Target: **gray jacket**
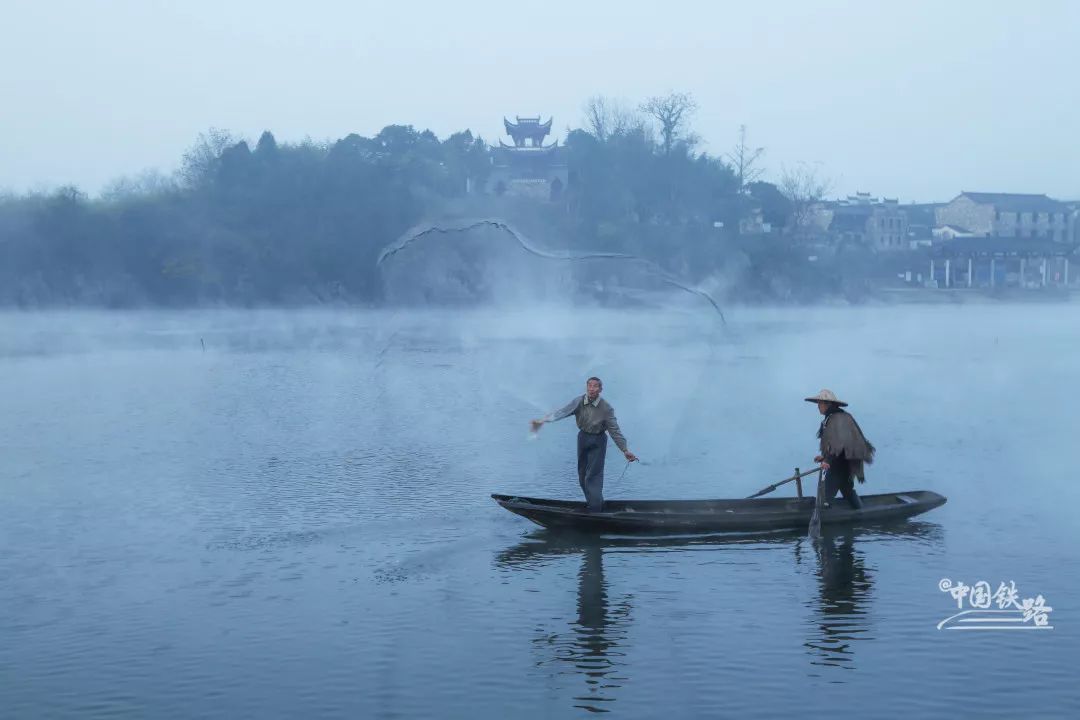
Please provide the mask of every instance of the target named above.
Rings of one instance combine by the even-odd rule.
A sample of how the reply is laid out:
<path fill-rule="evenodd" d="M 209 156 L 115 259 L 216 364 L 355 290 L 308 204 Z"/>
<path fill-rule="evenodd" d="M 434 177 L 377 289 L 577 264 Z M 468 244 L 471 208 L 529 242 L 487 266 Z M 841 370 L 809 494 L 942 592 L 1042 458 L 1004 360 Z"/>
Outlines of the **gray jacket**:
<path fill-rule="evenodd" d="M 574 414 L 579 429 L 589 434 L 601 434 L 605 431 L 609 433 L 613 441 L 620 451 L 625 453 L 628 447 L 627 442 L 620 429 L 613 407 L 600 396 L 592 403 L 586 402 L 587 396 L 583 394 L 571 400 L 568 404 L 545 417 L 545 421 L 556 421 Z"/>

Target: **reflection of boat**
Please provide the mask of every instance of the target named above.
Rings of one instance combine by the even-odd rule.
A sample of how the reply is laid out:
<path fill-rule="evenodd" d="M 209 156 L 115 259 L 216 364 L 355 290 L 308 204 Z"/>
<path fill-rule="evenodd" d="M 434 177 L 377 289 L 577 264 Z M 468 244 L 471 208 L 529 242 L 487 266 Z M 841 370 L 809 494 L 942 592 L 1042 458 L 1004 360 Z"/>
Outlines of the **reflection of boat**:
<path fill-rule="evenodd" d="M 685 535 L 610 535 L 561 531 L 535 530 L 495 556 L 495 566 L 508 572 L 545 573 L 544 577 L 565 578 L 567 563 L 580 556 L 580 569 L 577 575 L 577 612 L 566 625 L 542 628 L 532 642 L 547 662 L 563 663 L 584 678 L 588 692 L 577 697 L 578 707 L 611 709 L 621 687 L 629 682 L 623 658 L 629 650 L 632 595 L 613 596 L 613 588 L 633 587 L 633 568 L 644 566 L 632 557 L 640 552 L 646 568 L 652 567 L 643 556 L 663 552 L 664 563 L 679 562 L 669 553 L 686 551 L 686 562 L 700 563 L 704 555 L 693 554 L 743 546 L 749 551 L 745 562 L 756 563 L 754 550 L 768 546 L 784 555 L 785 550 L 792 552 L 797 574 L 813 573 L 815 590 L 801 603 L 808 613 L 804 630 L 792 644 L 805 652 L 814 675 L 835 672 L 829 668 L 854 669 L 859 644 L 873 640 L 873 589 L 877 562 L 893 543 L 919 545 L 918 554 L 931 554 L 942 545 L 943 531 L 939 525 L 916 520 L 877 524 L 869 527 L 825 526 L 818 540 L 807 539 L 805 528 L 770 532 Z M 622 558 L 622 572 L 613 580 L 604 578 L 604 559 Z M 789 573 L 782 560 L 775 571 L 783 576 Z"/>
<path fill-rule="evenodd" d="M 785 531 L 773 533 L 707 535 L 673 536 L 607 536 L 588 533 L 563 532 L 557 534 L 542 530 L 538 530 L 529 535 L 528 539 L 499 553 L 496 557 L 496 565 L 506 568 L 537 566 L 558 557 L 583 553 L 591 549 L 643 551 L 661 548 L 691 548 L 708 545 L 731 545 L 745 543 L 789 542 L 805 534 Z"/>
<path fill-rule="evenodd" d="M 710 546 L 757 545 L 790 545 L 795 552 L 797 564 L 802 564 L 807 541 L 805 527 L 798 530 L 741 533 L 669 535 L 608 535 L 591 533 L 563 532 L 554 533 L 547 530 L 535 530 L 526 535 L 521 542 L 498 553 L 495 559 L 496 565 L 505 569 L 535 567 L 560 557 L 584 553 L 587 549 L 599 547 L 605 550 L 638 551 L 646 552 L 655 549 L 697 549 Z M 841 547 L 850 555 L 852 540 L 872 542 L 904 538 L 928 545 L 940 544 L 942 537 L 941 527 L 934 523 L 915 521 L 877 524 L 869 527 L 824 528 L 822 535 L 826 547 L 833 545 L 837 539 L 845 539 Z M 833 554 L 822 557 L 819 553 L 818 559 L 824 565 L 834 558 Z M 829 577 L 836 578 L 836 573 L 829 573 Z"/>
<path fill-rule="evenodd" d="M 636 533 L 685 533 L 753 531 L 807 528 L 814 509 L 814 498 L 774 498 L 695 500 L 614 500 L 605 502 L 603 512 L 588 513 L 582 501 L 568 501 L 493 494 L 492 498 L 501 506 L 544 527 L 593 532 Z M 863 508 L 855 510 L 840 501 L 820 513 L 822 525 L 881 523 L 912 517 L 944 505 L 946 497 L 930 491 L 905 492 L 862 496 Z"/>

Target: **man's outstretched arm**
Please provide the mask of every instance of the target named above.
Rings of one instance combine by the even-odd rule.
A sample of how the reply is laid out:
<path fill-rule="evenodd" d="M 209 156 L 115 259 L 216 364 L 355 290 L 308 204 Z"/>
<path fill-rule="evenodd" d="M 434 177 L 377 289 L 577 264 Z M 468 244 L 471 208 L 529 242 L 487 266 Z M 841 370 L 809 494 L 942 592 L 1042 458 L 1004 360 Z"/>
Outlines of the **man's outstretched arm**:
<path fill-rule="evenodd" d="M 578 396 L 561 408 L 550 413 L 539 419 L 531 420 L 531 425 L 534 432 L 538 431 L 544 423 L 558 421 L 574 413 L 578 405 L 582 402 L 582 398 Z"/>

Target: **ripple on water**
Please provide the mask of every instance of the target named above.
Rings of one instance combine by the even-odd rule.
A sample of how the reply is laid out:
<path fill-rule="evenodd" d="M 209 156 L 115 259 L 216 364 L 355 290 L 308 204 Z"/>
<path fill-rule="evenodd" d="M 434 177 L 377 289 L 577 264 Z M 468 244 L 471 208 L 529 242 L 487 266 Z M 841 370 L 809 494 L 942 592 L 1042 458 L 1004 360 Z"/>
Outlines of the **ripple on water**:
<path fill-rule="evenodd" d="M 6 471 L 0 475 L 0 632 L 0 705 L 18 717 L 562 717 L 607 712 L 619 717 L 833 717 L 840 707 L 864 717 L 940 717 L 952 712 L 1065 718 L 1080 713 L 1071 662 L 1080 647 L 1069 620 L 1080 574 L 1073 509 L 1080 498 L 1067 454 L 1080 403 L 1067 350 L 1080 340 L 1080 315 L 1047 305 L 1036 322 L 1017 309 L 738 312 L 730 339 L 687 313 L 400 313 L 209 313 L 16 316 L 0 325 L 0 425 Z M 568 400 L 590 373 L 600 374 L 633 447 L 646 461 L 626 471 L 609 462 L 608 497 L 741 497 L 789 473 L 813 452 L 816 417 L 800 399 L 825 383 L 844 395 L 880 452 L 864 491 L 927 488 L 942 491 L 950 502 L 917 522 L 831 533 L 815 544 L 800 533 L 750 537 L 574 538 L 539 531 L 491 503 L 489 492 L 576 498 L 572 421 L 546 427 L 536 442 L 525 442 L 525 419 Z M 1054 606 L 1056 629 L 1047 633 L 944 633 L 935 627 L 956 605 L 937 585 L 941 578 L 1010 580 Z M 202 336 L 207 352 L 186 350 Z"/>

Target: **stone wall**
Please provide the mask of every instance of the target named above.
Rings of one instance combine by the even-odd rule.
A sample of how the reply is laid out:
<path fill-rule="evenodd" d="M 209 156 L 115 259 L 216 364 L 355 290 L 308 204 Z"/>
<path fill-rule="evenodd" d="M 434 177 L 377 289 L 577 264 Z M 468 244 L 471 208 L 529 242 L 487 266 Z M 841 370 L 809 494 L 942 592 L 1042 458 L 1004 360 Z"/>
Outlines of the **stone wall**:
<path fill-rule="evenodd" d="M 1068 218 L 1065 213 L 1029 212 L 999 212 L 994 205 L 977 203 L 968 197 L 960 196 L 936 211 L 937 225 L 951 225 L 970 230 L 977 235 L 1005 237 L 1020 237 L 1045 238 L 1063 242 L 1069 238 Z"/>
<path fill-rule="evenodd" d="M 888 204 L 879 204 L 874 207 L 868 225 L 868 236 L 873 248 L 880 251 L 898 251 L 908 249 L 907 235 L 908 229 L 907 216 L 898 205 Z"/>
<path fill-rule="evenodd" d="M 1061 241 L 1066 240 L 1068 235 L 1068 222 L 1064 213 L 1001 212 L 994 224 L 994 234 L 1003 237 L 1041 237 Z"/>
<path fill-rule="evenodd" d="M 938 226 L 945 225 L 951 225 L 970 230 L 980 235 L 991 235 L 994 231 L 994 224 L 995 212 L 992 206 L 979 204 L 964 196 L 959 196 L 946 205 L 936 209 L 936 221 Z"/>

